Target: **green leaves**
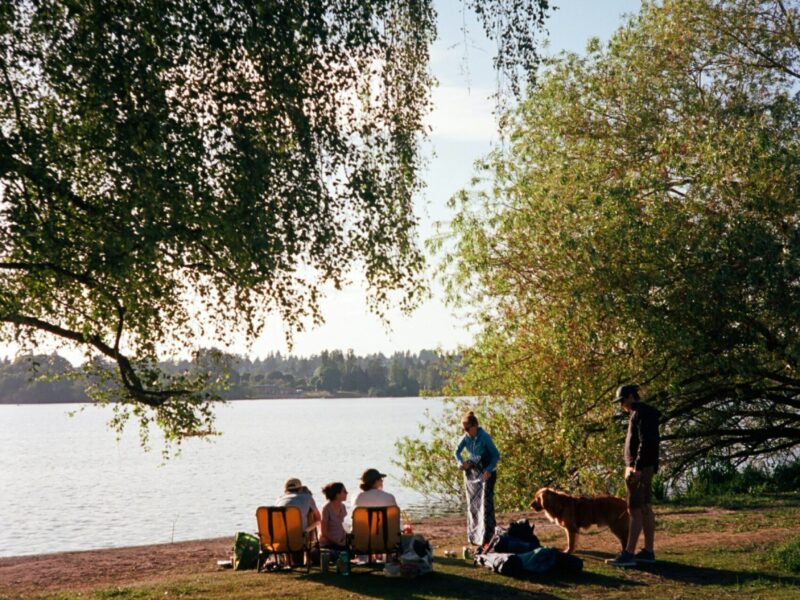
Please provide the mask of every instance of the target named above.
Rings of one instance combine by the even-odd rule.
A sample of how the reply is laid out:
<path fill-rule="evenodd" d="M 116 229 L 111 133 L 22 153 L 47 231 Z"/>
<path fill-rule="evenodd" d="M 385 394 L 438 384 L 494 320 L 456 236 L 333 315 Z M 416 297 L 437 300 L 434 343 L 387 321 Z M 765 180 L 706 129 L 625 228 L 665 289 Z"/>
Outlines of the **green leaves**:
<path fill-rule="evenodd" d="M 443 257 L 455 302 L 472 307 L 472 317 L 482 328 L 476 346 L 464 356 L 469 366 L 458 394 L 480 396 L 487 426 L 501 451 L 529 458 L 500 465 L 522 484 L 523 470 L 531 474 L 524 493 L 549 483 L 582 491 L 604 491 L 618 482 L 622 429 L 609 402 L 616 384 L 637 381 L 663 413 L 666 463 L 673 477 L 708 456 L 722 455 L 737 460 L 775 457 L 800 444 L 800 377 L 795 353 L 800 319 L 797 182 L 800 178 L 800 106 L 795 92 L 800 64 L 796 3 L 698 0 L 648 3 L 603 48 L 593 41 L 586 56 L 566 54 L 551 61 L 518 110 L 508 116 L 510 146 L 489 156 L 487 174 L 495 179 L 491 195 L 461 194 L 462 210 L 452 224 L 456 250 Z M 504 504 L 521 507 L 522 492 L 498 486 Z M 424 471 L 427 463 L 409 458 L 409 470 Z"/>
<path fill-rule="evenodd" d="M 45 333 L 115 360 L 119 371 L 114 399 L 131 403 L 133 414 L 145 425 L 155 422 L 173 438 L 205 431 L 211 416 L 203 379 L 169 380 L 150 370 L 160 352 L 191 351 L 204 336 L 223 346 L 259 335 L 270 312 L 280 315 L 291 333 L 320 320 L 319 303 L 325 285 L 342 286 L 351 268 L 363 269 L 372 306 L 380 315 L 393 295 L 411 309 L 423 292 L 412 200 L 420 190 L 419 168 L 424 115 L 430 107 L 429 47 L 436 34 L 432 2 L 318 0 L 273 2 L 171 0 L 155 3 L 130 0 L 3 2 L 0 15 L 0 314 L 3 336 L 34 347 Z M 493 35 L 503 33 L 501 69 L 510 72 L 537 59 L 532 42 L 548 4 L 545 0 L 530 0 L 479 14 Z"/>

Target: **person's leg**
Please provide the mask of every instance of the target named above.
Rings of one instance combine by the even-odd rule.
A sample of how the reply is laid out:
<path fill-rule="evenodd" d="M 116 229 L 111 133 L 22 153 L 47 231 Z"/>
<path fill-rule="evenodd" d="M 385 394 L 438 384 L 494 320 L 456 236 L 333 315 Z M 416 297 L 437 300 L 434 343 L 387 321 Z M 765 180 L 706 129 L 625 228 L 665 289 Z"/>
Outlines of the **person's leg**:
<path fill-rule="evenodd" d="M 655 518 L 652 508 L 652 481 L 655 471 L 654 467 L 646 467 L 642 472 L 640 486 L 642 505 L 642 511 L 644 538 L 644 549 L 652 553 L 653 552 L 654 542 Z"/>
<path fill-rule="evenodd" d="M 642 510 L 644 538 L 644 548 L 650 552 L 654 552 L 654 542 L 655 520 L 654 513 L 650 504 L 645 504 Z"/>
<path fill-rule="evenodd" d="M 630 524 L 628 540 L 626 548 L 627 552 L 634 554 L 636 550 L 636 546 L 638 542 L 638 539 L 643 528 L 643 520 L 642 509 L 638 508 L 629 508 L 630 516 Z"/>
<path fill-rule="evenodd" d="M 636 550 L 636 546 L 643 527 L 643 517 L 642 512 L 643 500 L 641 492 L 641 474 L 635 482 L 631 481 L 629 470 L 626 467 L 626 475 L 625 479 L 627 495 L 628 511 L 630 518 L 629 534 L 625 551 L 629 553 L 634 554 Z"/>
<path fill-rule="evenodd" d="M 496 523 L 494 507 L 494 491 L 497 477 L 496 472 L 492 472 L 491 477 L 484 484 L 484 530 L 483 545 L 488 544 L 493 538 L 495 533 Z"/>

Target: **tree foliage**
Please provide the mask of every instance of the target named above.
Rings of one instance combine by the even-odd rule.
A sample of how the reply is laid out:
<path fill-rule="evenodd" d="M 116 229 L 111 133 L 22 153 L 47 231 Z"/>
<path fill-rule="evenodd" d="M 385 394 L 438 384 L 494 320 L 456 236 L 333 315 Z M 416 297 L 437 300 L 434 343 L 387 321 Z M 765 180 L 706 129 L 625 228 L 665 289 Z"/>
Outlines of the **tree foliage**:
<path fill-rule="evenodd" d="M 250 340 L 262 330 L 266 313 L 279 313 L 292 332 L 309 320 L 320 321 L 319 300 L 325 285 L 342 286 L 354 265 L 364 271 L 373 308 L 380 311 L 393 289 L 401 291 L 405 307 L 413 306 L 422 288 L 418 278 L 423 259 L 414 237 L 416 221 L 410 203 L 419 190 L 420 142 L 430 101 L 429 47 L 435 36 L 435 14 L 430 1 L 299 0 L 272 2 L 184 0 L 14 0 L 0 4 L 0 316 L 3 338 L 33 348 L 46 334 L 115 360 L 118 367 L 118 390 L 105 385 L 99 399 L 124 399 L 118 423 L 125 423 L 128 405 L 144 422 L 153 417 L 171 440 L 210 429 L 212 419 L 205 371 L 172 378 L 155 368 L 158 354 L 194 346 L 194 339 L 212 337 L 224 345 L 243 333 Z M 491 14 L 493 34 L 524 41 L 507 51 L 499 64 L 509 72 L 536 59 L 529 24 L 542 21 L 548 2 L 527 0 Z"/>
<path fill-rule="evenodd" d="M 800 222 L 798 187 L 800 180 L 800 16 L 796 3 L 747 0 L 667 0 L 649 3 L 604 45 L 590 40 L 585 55 L 565 54 L 555 59 L 514 115 L 508 145 L 485 160 L 486 184 L 460 196 L 460 211 L 453 225 L 453 250 L 445 258 L 451 296 L 468 306 L 482 329 L 476 346 L 465 354 L 466 372 L 456 391 L 481 396 L 488 427 L 505 457 L 500 467 L 507 485 L 499 486 L 504 504 L 519 506 L 535 487 L 550 483 L 587 492 L 618 485 L 623 429 L 611 392 L 621 381 L 642 383 L 647 399 L 662 410 L 664 449 L 668 475 L 676 476 L 710 458 L 778 460 L 800 444 Z M 420 482 L 443 455 L 415 456 L 406 442 L 403 456 L 407 468 Z M 454 439 L 458 421 L 434 433 Z"/>

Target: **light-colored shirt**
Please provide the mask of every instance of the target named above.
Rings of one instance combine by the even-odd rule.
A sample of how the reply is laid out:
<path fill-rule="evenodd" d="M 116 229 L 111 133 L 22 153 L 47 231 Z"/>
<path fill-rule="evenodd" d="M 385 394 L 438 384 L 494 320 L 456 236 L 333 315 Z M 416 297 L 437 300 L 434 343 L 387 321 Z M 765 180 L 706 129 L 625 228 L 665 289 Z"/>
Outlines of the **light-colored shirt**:
<path fill-rule="evenodd" d="M 455 453 L 455 457 L 459 464 L 463 464 L 462 452 L 466 449 L 468 454 L 468 461 L 475 463 L 481 462 L 485 470 L 491 472 L 495 471 L 497 464 L 500 459 L 500 454 L 489 434 L 479 426 L 475 439 L 465 434 L 457 446 Z"/>
<path fill-rule="evenodd" d="M 352 507 L 375 507 L 396 506 L 397 504 L 395 497 L 391 494 L 379 489 L 370 489 L 359 494 L 353 501 Z"/>
<path fill-rule="evenodd" d="M 311 509 L 317 510 L 317 507 L 311 494 L 306 492 L 287 492 L 278 498 L 275 503 L 275 506 L 296 506 L 300 509 L 303 529 L 307 528 L 308 522 L 308 514 Z"/>
<path fill-rule="evenodd" d="M 323 547 L 334 545 L 344 546 L 346 543 L 346 532 L 343 523 L 347 513 L 346 506 L 342 502 L 337 508 L 329 502 L 323 506 L 322 512 L 320 545 Z"/>

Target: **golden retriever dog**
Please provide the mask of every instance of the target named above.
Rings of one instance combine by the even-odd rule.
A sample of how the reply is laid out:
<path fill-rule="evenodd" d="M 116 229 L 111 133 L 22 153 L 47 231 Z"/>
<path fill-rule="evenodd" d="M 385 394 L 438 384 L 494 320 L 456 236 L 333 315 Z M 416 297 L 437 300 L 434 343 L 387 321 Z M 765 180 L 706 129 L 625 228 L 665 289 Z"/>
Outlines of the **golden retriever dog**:
<path fill-rule="evenodd" d="M 548 488 L 540 488 L 529 506 L 537 512 L 544 511 L 548 519 L 566 530 L 568 546 L 566 552 L 570 553 L 574 551 L 579 530 L 587 528 L 592 525 L 607 526 L 620 541 L 623 551 L 628 541 L 629 519 L 626 500 L 613 496 L 585 497 L 577 497 Z"/>

